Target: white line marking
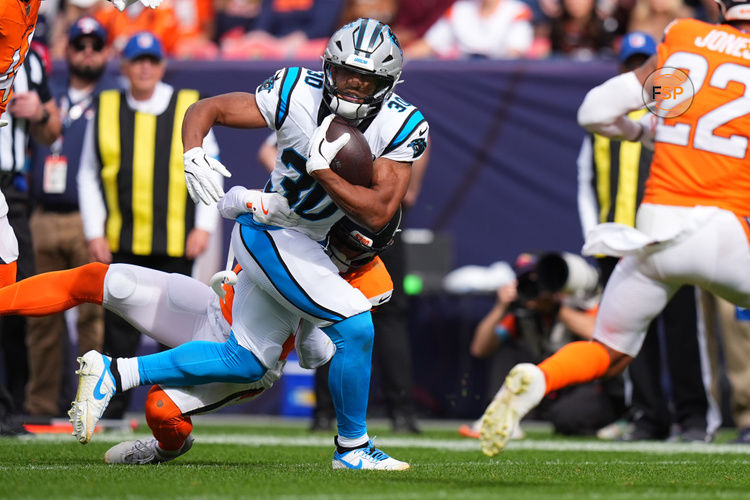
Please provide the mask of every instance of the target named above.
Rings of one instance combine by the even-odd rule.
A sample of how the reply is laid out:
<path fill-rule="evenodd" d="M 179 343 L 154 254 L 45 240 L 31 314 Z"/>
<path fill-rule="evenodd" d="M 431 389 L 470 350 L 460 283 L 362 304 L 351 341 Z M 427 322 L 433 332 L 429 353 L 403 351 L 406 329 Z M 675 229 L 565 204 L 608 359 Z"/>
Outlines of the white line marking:
<path fill-rule="evenodd" d="M 509 451 L 523 450 L 556 451 L 625 452 L 659 454 L 693 454 L 750 455 L 750 446 L 726 444 L 647 442 L 621 443 L 617 442 L 591 441 L 537 440 L 526 439 L 512 442 L 507 446 Z M 210 434 L 202 435 L 198 431 L 195 435 L 197 443 L 214 444 L 229 444 L 249 446 L 272 446 L 333 447 L 332 438 L 317 436 L 290 436 L 234 434 Z M 420 438 L 385 437 L 377 439 L 377 446 L 385 449 L 392 448 L 423 448 L 455 451 L 459 452 L 468 451 L 480 452 L 479 442 L 471 439 L 459 440 Z M 150 434 L 140 433 L 128 433 L 109 432 L 95 435 L 92 441 L 113 443 L 129 440 L 148 438 Z M 32 443 L 59 443 L 64 441 L 75 442 L 73 437 L 63 434 L 40 434 L 26 441 Z"/>

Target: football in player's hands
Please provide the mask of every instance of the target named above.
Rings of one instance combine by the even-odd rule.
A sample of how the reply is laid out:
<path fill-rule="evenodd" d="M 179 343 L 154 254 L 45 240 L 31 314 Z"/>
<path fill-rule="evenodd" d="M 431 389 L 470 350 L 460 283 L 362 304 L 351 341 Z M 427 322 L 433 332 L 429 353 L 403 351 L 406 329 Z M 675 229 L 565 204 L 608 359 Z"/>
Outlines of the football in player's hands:
<path fill-rule="evenodd" d="M 330 168 L 337 174 L 352 184 L 368 187 L 372 184 L 373 158 L 369 145 L 362 132 L 343 118 L 336 116 L 330 124 L 327 131 L 326 140 L 332 142 L 345 133 L 350 133 L 350 139 L 338 153 L 330 164 Z"/>

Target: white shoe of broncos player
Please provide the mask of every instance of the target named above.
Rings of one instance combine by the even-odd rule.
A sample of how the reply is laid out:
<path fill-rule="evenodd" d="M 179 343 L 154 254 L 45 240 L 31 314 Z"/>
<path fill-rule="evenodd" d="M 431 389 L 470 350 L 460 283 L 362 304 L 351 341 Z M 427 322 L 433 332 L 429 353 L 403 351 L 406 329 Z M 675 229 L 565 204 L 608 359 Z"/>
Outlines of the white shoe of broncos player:
<path fill-rule="evenodd" d="M 73 434 L 81 444 L 87 444 L 92 437 L 95 428 L 116 390 L 116 383 L 110 368 L 112 359 L 93 350 L 76 359 L 79 363 L 79 368 L 76 372 L 79 376 L 78 390 L 75 399 L 68 414 L 73 425 Z"/>
<path fill-rule="evenodd" d="M 410 469 L 410 464 L 397 460 L 391 457 L 384 452 L 374 447 L 373 440 L 369 440 L 365 447 L 353 449 L 342 453 L 335 451 L 332 466 L 333 469 L 377 470 L 390 470 L 400 471 Z"/>
<path fill-rule="evenodd" d="M 546 389 L 546 381 L 543 373 L 535 364 L 523 363 L 515 366 L 506 378 L 505 382 L 483 415 L 480 436 L 482 451 L 488 456 L 494 456 L 504 449 L 518 427 L 520 420 L 532 409 L 537 406 L 544 396 Z"/>
<path fill-rule="evenodd" d="M 180 449 L 176 451 L 169 451 L 161 449 L 158 445 L 156 438 L 152 438 L 144 440 L 138 440 L 122 442 L 114 446 L 107 451 L 104 456 L 104 462 L 110 464 L 124 464 L 139 465 L 156 464 L 170 461 L 188 452 L 192 447 L 194 440 L 193 436 L 188 436 L 186 441 Z"/>

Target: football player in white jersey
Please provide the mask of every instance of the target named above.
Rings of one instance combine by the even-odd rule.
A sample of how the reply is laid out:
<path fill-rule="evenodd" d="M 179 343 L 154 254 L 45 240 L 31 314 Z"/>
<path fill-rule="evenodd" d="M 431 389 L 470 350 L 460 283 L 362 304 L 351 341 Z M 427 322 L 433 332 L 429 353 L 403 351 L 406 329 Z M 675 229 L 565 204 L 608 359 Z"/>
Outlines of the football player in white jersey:
<path fill-rule="evenodd" d="M 216 295 L 204 284 L 191 278 L 132 265 L 92 263 L 68 270 L 41 274 L 0 289 L 0 315 L 17 314 L 37 316 L 61 312 L 82 303 L 96 303 L 121 316 L 145 334 L 167 346 L 177 346 L 193 340 L 224 342 L 229 338 L 232 326 L 238 322 L 264 326 L 262 334 L 275 329 L 282 354 L 259 381 L 243 384 L 218 382 L 188 387 L 153 386 L 146 402 L 146 419 L 154 434 L 154 439 L 130 441 L 118 444 L 105 454 L 106 463 L 153 464 L 171 460 L 187 452 L 192 445 L 190 416 L 214 411 L 225 406 L 250 401 L 258 397 L 280 377 L 289 351 L 296 347 L 301 367 L 315 369 L 330 360 L 336 350 L 333 343 L 319 328 L 288 314 L 268 315 L 271 299 L 260 287 L 247 294 L 242 308 L 234 307 L 235 287 L 225 283 Z M 345 217 L 334 225 L 327 238 L 326 251 L 339 268 L 344 279 L 363 293 L 374 306 L 387 302 L 392 294 L 393 286 L 390 276 L 377 255 L 391 245 L 400 223 L 400 210 L 382 232 L 375 235 Z M 238 265 L 235 270 L 242 275 Z"/>
<path fill-rule="evenodd" d="M 367 433 L 366 414 L 369 391 L 373 329 L 368 299 L 342 279 L 320 243 L 329 228 L 346 213 L 374 232 L 385 226 L 395 213 L 408 187 L 411 163 L 422 155 L 427 145 L 428 125 L 420 111 L 393 93 L 401 74 L 403 55 L 397 40 L 387 25 L 372 19 L 359 19 L 333 34 L 324 53 L 323 73 L 301 68 L 284 68 L 261 85 L 254 94 L 237 92 L 201 100 L 190 107 L 182 125 L 186 179 L 191 198 L 207 203 L 222 198 L 223 191 L 210 177 L 213 170 L 230 175 L 224 166 L 205 155 L 199 145 L 212 126 L 219 124 L 239 128 L 269 127 L 277 132 L 279 154 L 265 193 L 251 191 L 235 192 L 227 203 L 248 207 L 246 213 L 238 216 L 232 236 L 232 247 L 242 270 L 236 289 L 235 307 L 242 303 L 244 294 L 258 286 L 270 295 L 278 305 L 271 312 L 296 315 L 322 329 L 338 348 L 331 362 L 329 383 L 337 415 L 338 433 L 332 466 L 336 468 L 402 470 L 410 467 L 375 448 Z M 82 358 L 78 394 L 71 412 L 80 442 L 89 441 L 94 426 L 114 391 L 148 383 L 184 385 L 212 382 L 247 382 L 258 380 L 279 356 L 278 342 L 263 343 L 251 338 L 239 325 L 234 325 L 229 340 L 217 347 L 191 342 L 170 351 L 140 358 L 112 360 L 93 351 Z M 371 187 L 353 186 L 333 172 L 328 165 L 348 139 L 347 133 L 332 143 L 324 138 L 334 113 L 352 122 L 362 130 L 375 157 Z M 201 363 L 185 365 L 200 358 Z"/>

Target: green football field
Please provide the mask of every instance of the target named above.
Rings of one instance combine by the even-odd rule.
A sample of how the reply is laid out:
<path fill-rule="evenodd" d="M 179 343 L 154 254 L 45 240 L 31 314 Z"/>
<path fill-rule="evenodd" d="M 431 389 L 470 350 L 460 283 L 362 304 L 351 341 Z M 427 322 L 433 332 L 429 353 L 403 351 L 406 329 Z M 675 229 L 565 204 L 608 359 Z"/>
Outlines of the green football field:
<path fill-rule="evenodd" d="M 330 435 L 306 432 L 303 422 L 209 420 L 205 417 L 195 421 L 195 445 L 189 453 L 173 462 L 156 466 L 108 466 L 101 461 L 105 450 L 121 440 L 148 436 L 142 426 L 135 434 L 99 433 L 84 447 L 68 435 L 47 435 L 25 440 L 0 439 L 0 498 L 16 499 L 27 498 L 226 498 L 345 499 L 356 498 L 423 499 L 443 498 L 544 499 L 712 499 L 750 498 L 750 446 L 723 444 L 733 436 L 728 432 L 720 435 L 719 444 L 617 443 L 586 439 L 564 439 L 543 430 L 527 431 L 528 439 L 513 442 L 506 451 L 491 460 L 480 453 L 478 442 L 459 437 L 452 428 L 427 425 L 424 433 L 415 437 L 394 434 L 376 426 L 370 432 L 378 435 L 377 445 L 397 458 L 411 463 L 411 470 L 402 472 L 331 471 L 332 443 Z"/>

